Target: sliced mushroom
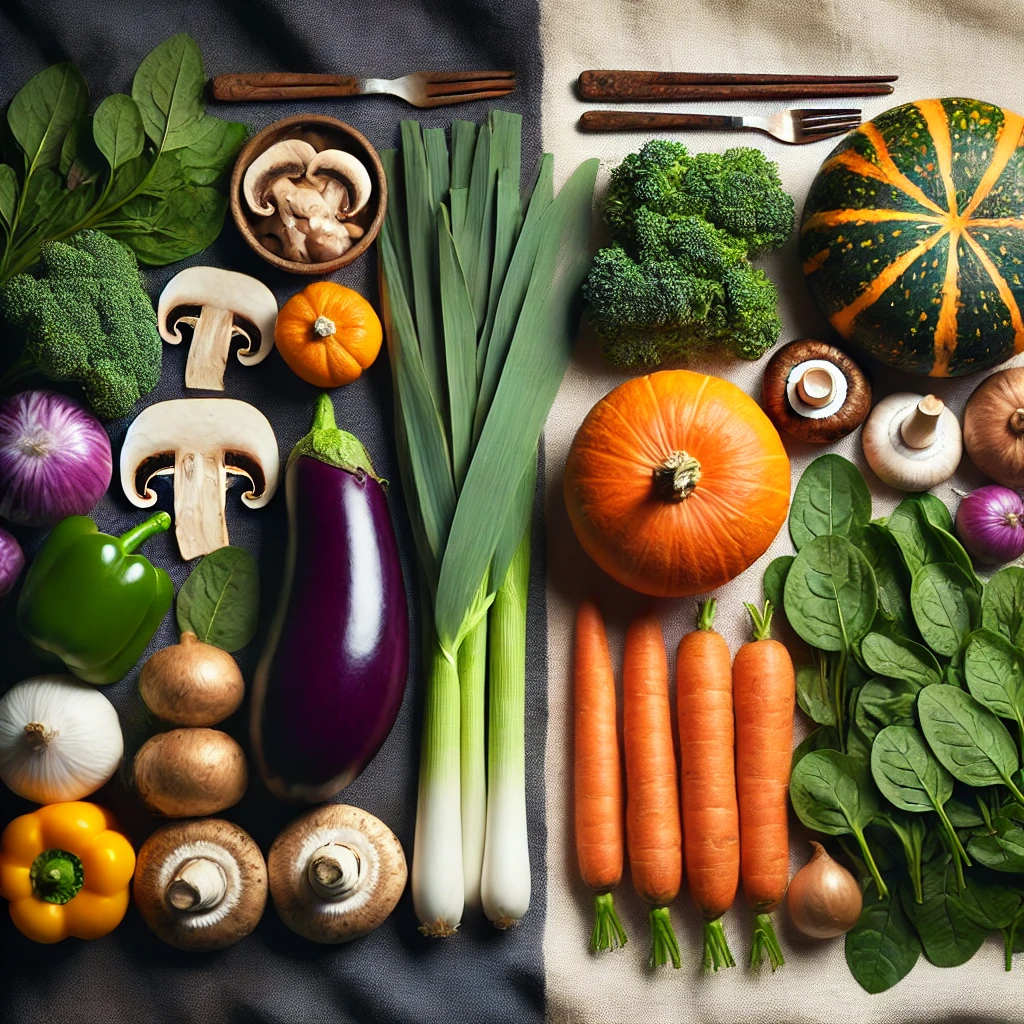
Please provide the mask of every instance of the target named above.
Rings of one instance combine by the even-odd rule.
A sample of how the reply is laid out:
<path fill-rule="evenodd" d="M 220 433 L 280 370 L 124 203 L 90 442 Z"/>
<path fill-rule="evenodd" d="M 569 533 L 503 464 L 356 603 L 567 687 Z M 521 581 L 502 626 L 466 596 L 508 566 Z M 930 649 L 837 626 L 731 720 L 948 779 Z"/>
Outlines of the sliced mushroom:
<path fill-rule="evenodd" d="M 289 227 L 285 225 L 280 215 L 275 212 L 274 216 L 261 220 L 255 227 L 256 236 L 268 251 L 294 262 L 311 262 L 307 249 L 307 235 L 296 226 Z"/>
<path fill-rule="evenodd" d="M 175 532 L 182 558 L 189 560 L 229 544 L 225 513 L 225 502 L 228 473 L 248 478 L 250 486 L 240 498 L 251 509 L 264 507 L 275 494 L 280 470 L 278 448 L 273 429 L 264 415 L 251 405 L 236 399 L 172 399 L 146 408 L 129 426 L 120 455 L 121 485 L 127 497 L 135 505 L 144 508 L 154 506 L 158 497 L 149 485 L 154 476 L 174 474 Z"/>
<path fill-rule="evenodd" d="M 372 191 L 372 181 L 364 164 L 350 153 L 334 149 L 328 149 L 316 154 L 310 161 L 306 169 L 306 178 L 316 185 L 338 217 L 347 218 L 357 215 L 367 205 Z"/>
<path fill-rule="evenodd" d="M 819 444 L 833 443 L 851 433 L 864 422 L 871 408 L 872 389 L 863 372 L 846 354 L 834 346 L 810 338 L 786 344 L 774 354 L 766 367 L 762 383 L 762 403 L 767 414 L 777 428 L 803 441 Z"/>
<path fill-rule="evenodd" d="M 265 908 L 268 886 L 267 870 L 262 854 L 253 839 L 239 827 L 222 819 L 201 819 L 170 824 L 155 831 L 139 850 L 133 885 L 134 900 L 145 922 L 160 939 L 177 948 L 190 951 L 208 951 L 226 948 L 253 932 Z"/>
<path fill-rule="evenodd" d="M 246 170 L 243 180 L 243 195 L 251 211 L 260 216 L 271 216 L 276 210 L 284 215 L 282 197 L 293 190 L 292 180 L 305 177 L 307 166 L 317 153 L 309 143 L 299 139 L 286 139 L 271 146 L 252 162 Z"/>
<path fill-rule="evenodd" d="M 238 350 L 237 358 L 244 365 L 254 365 L 266 358 L 274 345 L 274 329 L 278 310 L 275 296 L 265 284 L 247 275 L 217 268 L 200 266 L 185 269 L 171 279 L 161 294 L 158 305 L 158 320 L 161 337 L 168 343 L 178 344 L 182 341 L 181 324 L 192 327 L 192 337 L 185 375 L 186 388 L 224 391 L 224 374 L 233 339 L 237 337 L 245 339 L 247 346 Z"/>
<path fill-rule="evenodd" d="M 279 915 L 289 928 L 313 942 L 340 943 L 360 938 L 377 928 L 392 912 L 406 886 L 407 870 L 405 855 L 396 836 L 382 821 L 365 811 L 349 805 L 330 804 L 315 808 L 291 822 L 278 836 L 270 850 L 268 865 L 271 896 Z"/>

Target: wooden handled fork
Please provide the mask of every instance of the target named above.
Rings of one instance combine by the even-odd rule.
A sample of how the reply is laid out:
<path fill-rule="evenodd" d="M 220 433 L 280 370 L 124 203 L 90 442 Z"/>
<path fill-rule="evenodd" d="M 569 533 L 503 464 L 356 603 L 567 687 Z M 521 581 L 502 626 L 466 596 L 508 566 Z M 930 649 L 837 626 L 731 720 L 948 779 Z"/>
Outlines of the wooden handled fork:
<path fill-rule="evenodd" d="M 515 71 L 426 71 L 412 73 L 395 79 L 379 79 L 327 74 L 272 73 L 224 74 L 212 78 L 212 92 L 215 99 L 227 101 L 248 101 L 348 97 L 375 94 L 395 95 L 418 109 L 503 97 L 514 91 L 516 86 Z"/>

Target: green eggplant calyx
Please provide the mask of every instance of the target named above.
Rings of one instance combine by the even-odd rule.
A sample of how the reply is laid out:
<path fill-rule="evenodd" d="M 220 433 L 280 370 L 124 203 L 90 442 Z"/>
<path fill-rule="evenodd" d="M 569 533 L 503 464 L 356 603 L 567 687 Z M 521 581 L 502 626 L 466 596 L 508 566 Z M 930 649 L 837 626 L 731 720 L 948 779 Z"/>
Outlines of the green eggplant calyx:
<path fill-rule="evenodd" d="M 65 904 L 71 901 L 83 887 L 84 881 L 83 865 L 76 855 L 60 849 L 49 849 L 37 856 L 30 867 L 30 877 L 33 893 L 40 900 L 54 904 Z"/>
<path fill-rule="evenodd" d="M 121 535 L 119 539 L 125 553 L 130 553 L 151 537 L 170 528 L 172 521 L 171 517 L 167 512 L 161 511 L 156 513 L 148 519 Z"/>
<path fill-rule="evenodd" d="M 377 475 L 365 447 L 354 435 L 337 427 L 331 397 L 325 392 L 319 396 L 310 431 L 294 446 L 288 460 L 287 469 L 301 456 L 309 456 L 334 467 L 355 474 L 363 473 L 385 486 L 387 482 Z"/>

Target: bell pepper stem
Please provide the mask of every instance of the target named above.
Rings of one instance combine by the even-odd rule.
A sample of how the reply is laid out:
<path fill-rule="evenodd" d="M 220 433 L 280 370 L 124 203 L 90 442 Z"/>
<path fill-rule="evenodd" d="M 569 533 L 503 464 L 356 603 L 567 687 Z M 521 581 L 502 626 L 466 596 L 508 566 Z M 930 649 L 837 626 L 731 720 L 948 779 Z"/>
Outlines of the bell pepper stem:
<path fill-rule="evenodd" d="M 30 880 L 33 892 L 37 899 L 48 903 L 59 904 L 66 904 L 78 894 L 84 883 L 84 874 L 81 860 L 74 854 L 64 850 L 55 848 L 44 851 L 36 857 L 30 868 Z"/>
<path fill-rule="evenodd" d="M 156 513 L 151 517 L 123 534 L 119 538 L 125 553 L 130 553 L 155 534 L 168 530 L 172 522 L 171 517 L 165 510 Z"/>

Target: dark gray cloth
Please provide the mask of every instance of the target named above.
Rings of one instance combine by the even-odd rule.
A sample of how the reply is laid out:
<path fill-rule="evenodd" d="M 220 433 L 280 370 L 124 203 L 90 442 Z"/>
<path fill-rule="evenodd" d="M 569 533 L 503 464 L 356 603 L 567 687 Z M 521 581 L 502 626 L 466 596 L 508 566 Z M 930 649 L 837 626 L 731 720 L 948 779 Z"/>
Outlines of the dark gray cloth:
<path fill-rule="evenodd" d="M 389 921 L 374 934 L 354 944 L 333 948 L 303 941 L 286 929 L 269 906 L 256 932 L 231 949 L 211 954 L 178 953 L 151 934 L 133 907 L 113 935 L 89 943 L 71 939 L 50 948 L 28 942 L 0 913 L 0 1020 L 14 1024 L 116 1024 L 123 1022 L 184 1022 L 529 1021 L 543 1016 L 542 936 L 545 911 L 543 756 L 547 713 L 542 531 L 537 519 L 529 624 L 527 762 L 533 897 L 529 914 L 519 929 L 502 935 L 471 911 L 458 938 L 434 943 L 420 937 L 408 892 Z M 133 72 L 150 48 L 175 32 L 189 31 L 202 50 L 207 73 L 271 70 L 338 71 L 393 77 L 417 69 L 513 68 L 519 73 L 519 91 L 501 106 L 524 113 L 524 170 L 531 173 L 539 153 L 540 62 L 537 9 L 533 0 L 404 0 L 301 3 L 294 0 L 196 0 L 186 3 L 5 0 L 0 6 L 0 102 L 5 104 L 25 80 L 46 65 L 71 58 L 84 72 L 95 101 L 115 91 L 129 91 Z M 339 424 L 361 437 L 381 474 L 393 481 L 390 496 L 413 614 L 410 683 L 397 724 L 378 756 L 341 798 L 375 813 L 391 826 L 412 856 L 423 681 L 413 548 L 394 461 L 390 376 L 384 354 L 366 375 L 334 395 Z M 367 99 L 211 106 L 210 111 L 258 130 L 279 117 L 305 110 L 334 114 L 353 124 L 379 148 L 397 145 L 399 120 L 416 115 L 424 124 L 446 126 L 453 117 L 484 119 L 486 103 L 416 113 L 396 99 Z M 283 458 L 307 428 L 317 391 L 290 373 L 276 353 L 251 370 L 229 361 L 225 395 L 250 401 L 267 414 L 275 429 Z M 126 760 L 119 777 L 92 798 L 114 810 L 137 848 L 159 822 L 145 814 L 130 790 L 128 764 L 141 743 L 158 728 L 138 698 L 135 673 L 104 691 L 119 709 L 126 738 Z M 227 500 L 230 537 L 259 558 L 263 582 L 262 623 L 272 614 L 281 575 L 286 522 L 283 493 L 261 512 L 243 508 L 234 489 Z M 258 276 L 274 289 L 281 304 L 307 281 L 275 271 L 246 248 L 229 217 L 222 235 L 211 249 L 189 261 L 226 267 Z M 281 805 L 255 777 L 243 802 L 223 815 L 248 829 L 265 853 L 281 827 L 302 809 Z M 12 630 L 13 600 L 0 605 L 0 678 L 5 686 L 40 670 Z M 122 496 L 116 481 L 94 514 L 102 530 L 118 534 L 144 515 Z M 182 396 L 186 347 L 165 346 L 163 380 L 143 404 Z M 143 552 L 181 584 L 190 569 L 179 557 L 171 534 L 148 541 Z M 376 249 L 335 277 L 376 302 Z M 0 825 L 31 808 L 0 786 Z M 262 643 L 262 634 L 238 656 L 249 682 Z M 246 746 L 247 703 L 224 727 Z M 182 264 L 146 274 L 153 298 Z M 175 642 L 178 633 L 168 615 L 152 649 Z M 111 425 L 115 463 L 128 421 Z M 38 532 L 18 531 L 29 551 L 39 542 Z M 171 509 L 171 490 L 164 488 L 159 507 Z"/>

